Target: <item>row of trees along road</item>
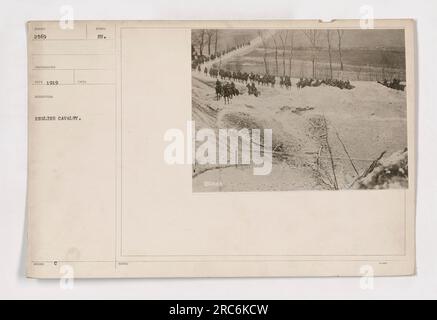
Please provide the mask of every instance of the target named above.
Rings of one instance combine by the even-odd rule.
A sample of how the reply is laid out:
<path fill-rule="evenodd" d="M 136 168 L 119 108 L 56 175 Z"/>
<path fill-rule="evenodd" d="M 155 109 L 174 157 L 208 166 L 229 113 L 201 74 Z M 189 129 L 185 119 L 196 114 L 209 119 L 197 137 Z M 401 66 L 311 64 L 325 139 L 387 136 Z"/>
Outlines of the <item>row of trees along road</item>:
<path fill-rule="evenodd" d="M 275 51 L 275 67 L 276 75 L 279 75 L 279 66 L 278 51 L 282 48 L 282 57 L 283 71 L 282 76 L 285 76 L 286 55 L 287 51 L 286 47 L 288 46 L 289 73 L 290 76 L 291 74 L 294 46 L 295 30 L 285 30 L 281 31 L 273 32 L 258 31 L 258 34 L 262 41 L 264 50 L 263 60 L 266 74 L 270 74 L 269 65 L 267 60 L 268 52 L 268 39 L 272 41 Z M 319 42 L 320 38 L 324 32 L 327 38 L 330 73 L 331 80 L 333 76 L 332 46 L 333 44 L 333 34 L 337 34 L 337 46 L 339 54 L 340 71 L 344 71 L 344 66 L 342 58 L 342 41 L 344 33 L 344 30 L 302 30 L 308 42 L 311 53 L 312 73 L 313 78 L 316 78 L 316 66 L 317 54 L 320 49 Z"/>
<path fill-rule="evenodd" d="M 220 51 L 224 51 L 224 49 L 228 50 L 230 46 L 235 46 L 235 47 L 248 42 L 248 38 L 244 36 L 244 37 L 239 36 L 239 39 L 236 38 L 232 44 L 227 43 L 225 48 L 223 48 L 223 43 L 222 44 L 222 48 L 218 48 L 219 38 L 222 42 L 227 42 L 223 40 L 223 35 L 220 35 L 220 31 L 216 29 L 200 29 L 195 35 L 192 43 L 193 49 L 197 46 L 198 52 L 200 56 L 206 56 L 211 57 L 211 55 L 217 55 Z"/>
<path fill-rule="evenodd" d="M 200 31 L 198 40 L 199 44 L 199 52 L 200 56 L 204 56 L 204 52 L 205 46 L 207 47 L 208 51 L 208 56 L 211 56 L 212 53 L 211 50 L 212 45 L 214 45 L 214 54 L 218 53 L 217 52 L 218 40 L 218 31 L 216 28 L 215 30 L 211 29 L 202 29 Z"/>
<path fill-rule="evenodd" d="M 295 45 L 295 36 L 296 30 L 283 30 L 277 31 L 263 30 L 259 30 L 258 35 L 262 41 L 264 50 L 263 59 L 266 75 L 271 73 L 267 59 L 270 39 L 274 47 L 275 53 L 275 74 L 279 76 L 279 50 L 282 49 L 282 76 L 286 76 L 286 62 L 288 53 L 289 74 L 291 77 L 293 56 Z M 330 78 L 333 79 L 333 66 L 332 55 L 334 35 L 336 35 L 337 45 L 339 56 L 340 71 L 344 71 L 344 67 L 342 57 L 342 41 L 345 30 L 302 30 L 308 42 L 311 54 L 312 70 L 312 76 L 316 79 L 316 64 L 318 51 L 320 50 L 319 41 L 324 32 L 327 38 L 329 60 Z M 218 51 L 219 30 L 215 29 L 203 29 L 199 31 L 195 40 L 198 46 L 198 53 L 202 56 L 207 56 L 216 55 Z"/>

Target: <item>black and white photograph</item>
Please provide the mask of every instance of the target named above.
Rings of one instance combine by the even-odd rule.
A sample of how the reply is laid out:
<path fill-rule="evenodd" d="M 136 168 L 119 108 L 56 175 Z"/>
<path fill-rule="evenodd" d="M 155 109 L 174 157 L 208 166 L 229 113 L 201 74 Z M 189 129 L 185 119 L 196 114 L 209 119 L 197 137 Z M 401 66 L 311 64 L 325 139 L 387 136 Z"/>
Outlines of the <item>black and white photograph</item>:
<path fill-rule="evenodd" d="M 292 313 L 293 300 L 433 300 L 437 298 L 437 256 L 435 252 L 437 221 L 437 151 L 435 147 L 437 109 L 435 105 L 437 2 L 426 0 L 345 1 L 243 0 L 207 2 L 199 0 L 130 0 L 128 5 L 120 0 L 41 0 L 3 1 L 0 22 L 2 33 L 0 92 L 1 232 L 0 300 L 151 300 L 144 312 L 156 319 L 208 319 L 216 316 L 279 319 L 283 313 Z"/>
<path fill-rule="evenodd" d="M 192 117 L 196 132 L 196 157 L 193 167 L 193 192 L 276 191 L 370 189 L 403 189 L 408 187 L 407 104 L 405 35 L 403 29 L 245 29 L 193 29 L 191 36 L 192 100 Z M 254 160 L 254 148 L 260 151 L 258 164 Z M 262 174 L 256 174 L 253 167 L 263 167 Z M 237 144 L 232 146 L 232 132 Z"/>

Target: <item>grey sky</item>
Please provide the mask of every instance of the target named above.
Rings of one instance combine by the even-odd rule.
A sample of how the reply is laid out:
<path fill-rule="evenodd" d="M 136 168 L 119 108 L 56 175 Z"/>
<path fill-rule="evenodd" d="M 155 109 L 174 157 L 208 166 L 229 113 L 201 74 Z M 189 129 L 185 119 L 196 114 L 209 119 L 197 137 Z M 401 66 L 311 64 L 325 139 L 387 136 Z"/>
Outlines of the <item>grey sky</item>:
<path fill-rule="evenodd" d="M 342 40 L 342 48 L 358 48 L 375 49 L 383 47 L 390 48 L 404 48 L 404 30 L 345 30 Z M 219 48 L 231 47 L 237 43 L 257 37 L 259 31 L 255 30 L 228 30 L 219 30 Z M 302 30 L 294 30 L 294 47 L 309 47 L 310 43 Z M 317 45 L 323 47 L 327 46 L 327 30 L 319 30 Z M 338 36 L 336 30 L 331 30 L 331 45 L 335 47 L 338 43 Z M 273 30 L 264 30 L 263 33 L 267 38 L 275 31 Z M 197 43 L 196 38 L 198 31 L 194 29 L 193 34 L 194 43 Z M 280 30 L 275 33 L 282 32 L 285 34 L 285 30 Z M 269 45 L 273 45 L 273 42 L 269 40 Z M 291 36 L 289 32 L 288 44 Z"/>

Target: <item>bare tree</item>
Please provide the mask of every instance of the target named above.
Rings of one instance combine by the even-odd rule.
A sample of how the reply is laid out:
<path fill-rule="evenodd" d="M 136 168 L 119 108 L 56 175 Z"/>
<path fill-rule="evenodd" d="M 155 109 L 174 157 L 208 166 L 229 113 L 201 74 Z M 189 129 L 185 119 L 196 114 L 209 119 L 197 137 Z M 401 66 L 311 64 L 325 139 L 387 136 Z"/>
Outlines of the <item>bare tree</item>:
<path fill-rule="evenodd" d="M 286 46 L 287 40 L 289 33 L 289 31 L 287 30 L 283 32 L 278 33 L 282 43 L 283 53 L 282 51 L 283 69 L 283 77 L 285 77 L 285 62 Z"/>
<path fill-rule="evenodd" d="M 357 79 L 359 82 L 360 78 L 362 71 L 363 67 L 361 66 L 359 66 L 357 70 Z"/>
<path fill-rule="evenodd" d="M 195 47 L 193 43 L 191 46 L 191 56 L 192 60 L 194 60 L 196 55 Z"/>
<path fill-rule="evenodd" d="M 274 43 L 275 51 L 275 61 L 276 71 L 275 75 L 279 75 L 278 58 L 278 45 L 276 39 L 276 33 L 272 33 L 274 34 L 271 34 L 271 37 Z"/>
<path fill-rule="evenodd" d="M 303 61 L 301 62 L 300 71 L 300 77 L 303 78 L 305 73 L 304 71 L 305 69 L 305 62 Z"/>
<path fill-rule="evenodd" d="M 330 79 L 334 78 L 333 77 L 332 61 L 331 44 L 331 30 L 327 30 L 327 35 L 328 51 L 329 57 L 330 75 Z"/>
<path fill-rule="evenodd" d="M 342 57 L 342 41 L 344 33 L 344 30 L 337 30 L 338 38 L 338 48 L 339 52 L 340 66 L 341 71 L 344 71 L 344 67 Z"/>
<path fill-rule="evenodd" d="M 387 78 L 387 74 L 386 70 L 389 66 L 390 68 L 390 60 L 388 56 L 384 50 L 381 50 L 381 56 L 382 76 L 382 80 L 388 79 Z"/>
<path fill-rule="evenodd" d="M 267 60 L 267 47 L 264 35 L 263 35 L 262 31 L 258 31 L 258 34 L 262 41 L 264 49 L 263 61 L 264 61 L 265 68 L 265 72 L 268 76 L 269 73 L 269 70 Z"/>
<path fill-rule="evenodd" d="M 200 56 L 203 56 L 203 51 L 205 43 L 205 33 L 206 33 L 204 29 L 203 28 L 200 32 L 199 37 L 199 52 Z"/>
<path fill-rule="evenodd" d="M 215 38 L 214 51 L 214 55 L 217 56 L 217 52 L 218 38 L 218 29 L 216 29 L 215 32 Z"/>
<path fill-rule="evenodd" d="M 313 78 L 316 78 L 316 64 L 317 46 L 317 42 L 319 34 L 318 30 L 304 30 L 304 33 L 305 35 L 308 39 L 311 45 L 312 57 L 312 70 Z"/>
<path fill-rule="evenodd" d="M 206 32 L 207 40 L 208 56 L 211 56 L 211 46 L 213 37 L 215 32 L 213 31 L 215 30 L 208 29 Z"/>
<path fill-rule="evenodd" d="M 292 65 L 294 45 L 294 30 L 291 31 L 290 43 L 290 47 L 289 64 L 289 75 L 291 78 L 292 74 Z"/>

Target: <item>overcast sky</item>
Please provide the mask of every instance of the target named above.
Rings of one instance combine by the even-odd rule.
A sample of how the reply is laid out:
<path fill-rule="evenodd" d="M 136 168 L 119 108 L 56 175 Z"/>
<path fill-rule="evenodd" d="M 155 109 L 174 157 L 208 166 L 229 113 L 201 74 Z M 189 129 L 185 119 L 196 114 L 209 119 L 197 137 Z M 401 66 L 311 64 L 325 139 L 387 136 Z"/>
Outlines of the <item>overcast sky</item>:
<path fill-rule="evenodd" d="M 345 30 L 342 40 L 342 48 L 361 48 L 374 49 L 383 47 L 392 48 L 404 48 L 404 30 Z M 219 30 L 219 47 L 224 48 L 227 46 L 232 46 L 239 42 L 252 39 L 258 36 L 258 30 Z M 309 47 L 310 43 L 302 30 L 294 30 L 294 47 Z M 327 47 L 327 34 L 326 30 L 319 30 L 317 45 L 323 47 Z M 338 43 L 338 36 L 336 30 L 331 30 L 331 45 L 335 47 Z M 263 33 L 267 38 L 276 30 L 264 30 Z M 196 38 L 197 40 L 198 30 L 193 31 L 194 42 L 197 43 Z M 285 30 L 276 31 L 276 36 L 280 32 L 285 35 Z M 288 42 L 291 40 L 289 35 Z M 270 41 L 272 46 L 273 41 Z"/>

